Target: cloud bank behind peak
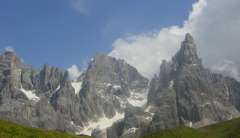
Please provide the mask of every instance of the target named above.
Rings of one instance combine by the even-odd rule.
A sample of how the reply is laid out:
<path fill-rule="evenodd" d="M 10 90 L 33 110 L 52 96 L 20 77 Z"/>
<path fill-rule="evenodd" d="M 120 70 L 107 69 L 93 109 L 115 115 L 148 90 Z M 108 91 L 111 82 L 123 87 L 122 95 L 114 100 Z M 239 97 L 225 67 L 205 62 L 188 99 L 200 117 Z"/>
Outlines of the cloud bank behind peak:
<path fill-rule="evenodd" d="M 182 26 L 172 26 L 165 28 L 163 28 L 157 32 L 137 35 L 117 39 L 113 44 L 113 49 L 109 55 L 118 58 L 126 60 L 130 64 L 137 68 L 141 74 L 143 74 L 145 77 L 152 78 L 154 74 L 158 72 L 162 60 L 165 59 L 170 60 L 180 47 L 181 42 L 183 39 L 186 33 L 190 33 L 194 36 L 196 43 L 198 46 L 200 56 L 202 57 L 205 65 L 210 66 L 221 61 L 226 60 L 232 61 L 240 65 L 240 59 L 238 55 L 240 49 L 238 37 L 240 33 L 240 14 L 240 0 L 200 0 L 193 4 L 193 8 L 189 15 L 188 19 L 184 21 Z"/>

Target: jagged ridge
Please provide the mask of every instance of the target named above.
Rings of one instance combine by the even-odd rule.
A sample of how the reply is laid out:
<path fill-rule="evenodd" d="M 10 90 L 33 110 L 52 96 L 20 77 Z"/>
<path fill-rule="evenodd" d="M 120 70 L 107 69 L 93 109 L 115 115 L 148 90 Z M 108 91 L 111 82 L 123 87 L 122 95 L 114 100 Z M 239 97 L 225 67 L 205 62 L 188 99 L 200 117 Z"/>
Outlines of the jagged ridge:
<path fill-rule="evenodd" d="M 231 78 L 221 76 L 223 75 L 213 73 L 204 67 L 201 60 L 198 55 L 196 45 L 193 38 L 190 34 L 186 34 L 185 40 L 183 41 L 180 49 L 172 59 L 171 61 L 163 61 L 160 69 L 160 73 L 151 80 L 148 97 L 148 103 L 145 110 L 133 110 L 126 112 L 126 115 L 123 121 L 116 124 L 110 129 L 108 130 L 109 137 L 114 138 L 122 137 L 123 138 L 134 138 L 141 137 L 144 133 L 171 128 L 183 125 L 196 128 L 204 126 L 226 120 L 229 120 L 240 116 L 239 110 L 240 92 L 240 83 Z"/>
<path fill-rule="evenodd" d="M 137 70 L 123 61 L 112 58 L 105 55 L 98 55 L 90 62 L 89 67 L 75 82 L 69 80 L 69 76 L 67 71 L 54 67 L 45 64 L 42 69 L 36 70 L 22 63 L 17 56 L 15 52 L 7 51 L 0 56 L 0 117 L 30 126 L 65 131 L 80 134 L 84 134 L 91 135 L 91 132 L 100 125 L 101 130 L 112 125 L 112 123 L 124 117 L 124 110 L 126 107 L 131 105 L 128 100 L 132 94 L 137 93 L 141 94 L 146 92 L 148 81 L 137 72 Z M 108 125 L 100 123 L 104 121 L 109 121 Z"/>
<path fill-rule="evenodd" d="M 8 51 L 0 56 L 0 117 L 30 126 L 65 131 L 80 134 L 93 135 L 98 138 L 136 138 L 145 133 L 161 129 L 173 128 L 180 125 L 184 125 L 196 128 L 218 122 L 235 118 L 240 116 L 240 83 L 234 79 L 213 73 L 204 67 L 197 53 L 197 48 L 193 38 L 190 34 L 187 34 L 178 51 L 171 61 L 163 61 L 158 74 L 152 79 L 148 86 L 148 80 L 140 75 L 136 69 L 122 60 L 118 60 L 108 56 L 99 54 L 94 57 L 89 64 L 88 68 L 77 80 L 73 81 L 69 80 L 68 72 L 62 69 L 45 65 L 41 70 L 36 70 L 22 63 L 14 52 Z"/>

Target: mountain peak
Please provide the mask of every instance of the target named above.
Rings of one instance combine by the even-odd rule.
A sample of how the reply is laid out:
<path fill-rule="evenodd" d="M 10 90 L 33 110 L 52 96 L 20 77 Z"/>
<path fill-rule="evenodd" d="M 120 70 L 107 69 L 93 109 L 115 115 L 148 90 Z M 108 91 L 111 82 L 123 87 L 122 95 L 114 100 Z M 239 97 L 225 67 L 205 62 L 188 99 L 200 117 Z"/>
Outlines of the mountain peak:
<path fill-rule="evenodd" d="M 3 64 L 7 66 L 9 65 L 16 66 L 20 66 L 22 64 L 20 59 L 18 57 L 14 51 L 5 51 L 4 53 L 0 55 L 0 60 L 1 64 Z"/>
<path fill-rule="evenodd" d="M 181 49 L 178 52 L 173 59 L 174 59 L 175 63 L 176 61 L 178 65 L 201 65 L 201 60 L 198 56 L 197 52 L 197 48 L 193 38 L 188 32 L 185 37 L 185 40 L 183 41 L 181 45 Z"/>
<path fill-rule="evenodd" d="M 194 43 L 194 40 L 191 34 L 189 33 L 188 32 L 185 36 L 185 38 L 184 42 L 189 42 Z"/>

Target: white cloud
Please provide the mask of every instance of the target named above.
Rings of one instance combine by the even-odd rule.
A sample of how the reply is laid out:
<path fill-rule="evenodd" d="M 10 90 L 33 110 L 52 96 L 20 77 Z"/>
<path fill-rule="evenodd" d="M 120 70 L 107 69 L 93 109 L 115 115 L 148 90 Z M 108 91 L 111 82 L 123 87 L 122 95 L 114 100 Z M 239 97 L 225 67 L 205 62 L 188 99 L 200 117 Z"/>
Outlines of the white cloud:
<path fill-rule="evenodd" d="M 200 0 L 193 4 L 193 9 L 189 15 L 188 20 L 184 21 L 182 27 L 178 26 L 173 26 L 166 28 L 161 29 L 158 33 L 153 33 L 149 35 L 142 34 L 128 37 L 126 38 L 120 38 L 115 41 L 113 45 L 114 47 L 113 51 L 109 55 L 114 57 L 124 59 L 130 64 L 134 66 L 146 77 L 151 78 L 159 69 L 160 64 L 162 59 L 170 59 L 176 52 L 179 48 L 184 36 L 187 32 L 191 33 L 194 37 L 198 46 L 200 55 L 203 59 L 204 63 L 209 66 L 224 60 L 224 59 L 228 59 L 240 64 L 239 52 L 240 50 L 239 42 L 240 26 L 240 0 Z"/>
<path fill-rule="evenodd" d="M 81 73 L 76 65 L 72 65 L 71 67 L 67 69 L 67 70 L 69 74 L 69 76 L 71 80 L 75 80 L 79 78 L 78 77 L 82 74 Z"/>
<path fill-rule="evenodd" d="M 10 52 L 15 52 L 14 48 L 10 46 L 9 46 L 5 48 L 5 51 Z"/>
<path fill-rule="evenodd" d="M 82 14 L 88 14 L 89 12 L 89 8 L 87 2 L 90 0 L 68 0 L 70 3 L 71 8 L 76 11 Z"/>
<path fill-rule="evenodd" d="M 110 54 L 110 56 L 120 58 L 125 60 L 130 64 L 137 68 L 140 73 L 147 77 L 153 77 L 151 76 L 159 70 L 159 68 L 160 64 L 163 59 L 170 59 L 172 54 L 176 52 L 178 48 L 179 42 L 183 37 L 184 33 L 179 27 L 175 26 L 170 28 L 165 28 L 160 31 L 160 33 L 148 35 L 142 35 L 129 37 L 125 39 L 119 39 L 114 42 L 114 49 Z"/>
<path fill-rule="evenodd" d="M 239 67 L 232 61 L 228 60 L 226 60 L 222 61 L 223 62 L 217 64 L 210 68 L 214 71 L 218 73 L 224 74 L 224 75 L 236 78 L 239 82 L 240 80 Z"/>

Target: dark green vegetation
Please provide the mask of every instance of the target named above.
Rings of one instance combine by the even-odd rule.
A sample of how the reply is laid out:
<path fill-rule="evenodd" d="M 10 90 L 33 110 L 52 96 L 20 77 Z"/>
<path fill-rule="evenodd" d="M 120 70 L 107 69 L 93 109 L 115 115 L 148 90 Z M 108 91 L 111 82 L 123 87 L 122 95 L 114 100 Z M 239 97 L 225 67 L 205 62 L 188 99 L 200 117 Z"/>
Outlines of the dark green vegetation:
<path fill-rule="evenodd" d="M 142 138 L 240 138 L 240 119 L 235 119 L 233 120 L 224 122 L 212 125 L 202 128 L 198 129 L 194 129 L 185 127 L 180 127 L 172 129 L 165 130 L 157 132 L 145 136 Z"/>
<path fill-rule="evenodd" d="M 53 131 L 45 131 L 47 130 L 33 128 L 27 127 L 13 123 L 6 121 L 0 120 L 0 138 L 89 138 L 91 137 L 83 136 L 77 136 L 61 132 Z"/>
<path fill-rule="evenodd" d="M 152 133 L 148 135 L 144 136 L 144 138 L 204 138 L 203 132 L 202 134 L 200 131 L 186 127 L 179 127 L 172 129 L 164 130 L 157 132 Z"/>
<path fill-rule="evenodd" d="M 177 128 L 164 130 L 152 133 L 143 137 L 144 138 L 240 138 L 240 119 L 235 119 L 233 120 L 224 122 L 212 125 L 202 128 L 198 129 L 194 129 L 182 126 Z M 31 128 L 27 127 L 17 124 L 6 121 L 0 120 L 0 138 L 89 138 L 91 137 L 83 136 L 77 136 L 61 132 L 53 131 L 48 131 L 41 129 Z"/>

